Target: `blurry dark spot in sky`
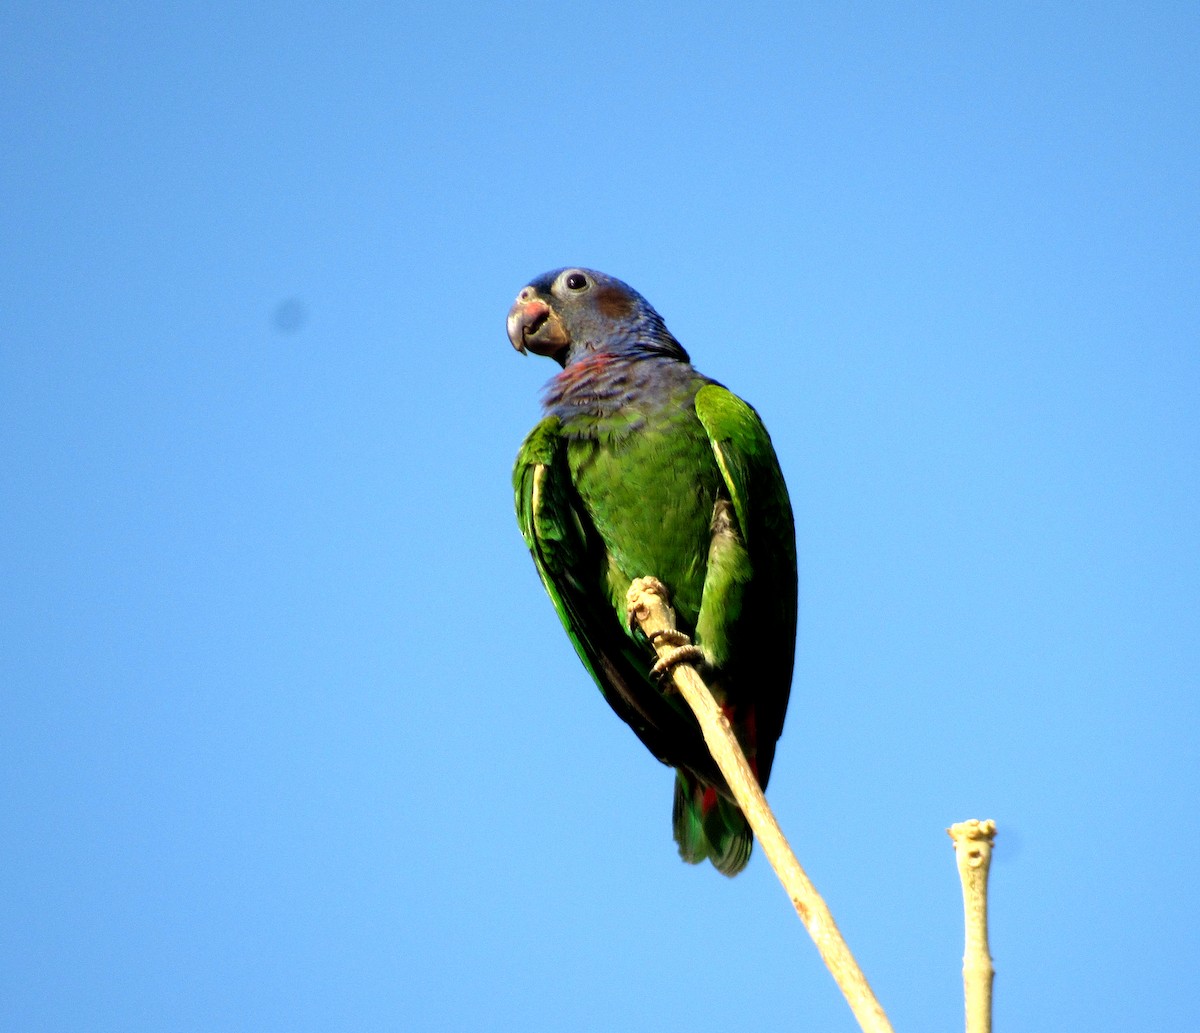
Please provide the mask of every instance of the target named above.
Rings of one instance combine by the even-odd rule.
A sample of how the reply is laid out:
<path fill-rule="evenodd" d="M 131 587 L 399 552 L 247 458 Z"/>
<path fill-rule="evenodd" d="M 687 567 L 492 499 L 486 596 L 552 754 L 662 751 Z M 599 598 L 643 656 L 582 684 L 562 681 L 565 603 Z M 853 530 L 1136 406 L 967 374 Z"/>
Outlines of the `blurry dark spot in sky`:
<path fill-rule="evenodd" d="M 307 308 L 299 298 L 289 298 L 280 302 L 272 312 L 272 324 L 277 331 L 284 334 L 293 334 L 303 328 L 308 318 Z"/>

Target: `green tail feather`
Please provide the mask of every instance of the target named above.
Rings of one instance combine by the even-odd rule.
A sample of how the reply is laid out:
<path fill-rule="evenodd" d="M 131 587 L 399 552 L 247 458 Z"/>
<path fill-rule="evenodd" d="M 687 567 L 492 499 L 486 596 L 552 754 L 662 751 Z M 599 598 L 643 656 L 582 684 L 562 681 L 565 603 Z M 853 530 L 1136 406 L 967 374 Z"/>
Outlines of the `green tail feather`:
<path fill-rule="evenodd" d="M 734 876 L 746 867 L 751 853 L 753 836 L 744 816 L 738 807 L 705 784 L 677 769 L 673 810 L 674 837 L 679 847 L 680 856 L 688 863 L 697 864 L 708 858 L 716 868 L 727 876 Z M 709 806 L 705 814 L 705 796 L 709 795 Z"/>

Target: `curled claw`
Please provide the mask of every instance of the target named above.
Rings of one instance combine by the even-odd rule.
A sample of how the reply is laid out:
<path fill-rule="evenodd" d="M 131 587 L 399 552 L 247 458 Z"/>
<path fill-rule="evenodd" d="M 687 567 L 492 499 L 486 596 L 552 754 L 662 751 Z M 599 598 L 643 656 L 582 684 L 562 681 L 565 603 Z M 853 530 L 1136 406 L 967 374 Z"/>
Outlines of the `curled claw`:
<path fill-rule="evenodd" d="M 674 667 L 682 663 L 688 663 L 694 665 L 703 663 L 705 658 L 702 649 L 689 643 L 690 644 L 678 646 L 668 653 L 660 657 L 651 669 L 650 673 L 652 677 L 660 679 L 670 674 Z"/>

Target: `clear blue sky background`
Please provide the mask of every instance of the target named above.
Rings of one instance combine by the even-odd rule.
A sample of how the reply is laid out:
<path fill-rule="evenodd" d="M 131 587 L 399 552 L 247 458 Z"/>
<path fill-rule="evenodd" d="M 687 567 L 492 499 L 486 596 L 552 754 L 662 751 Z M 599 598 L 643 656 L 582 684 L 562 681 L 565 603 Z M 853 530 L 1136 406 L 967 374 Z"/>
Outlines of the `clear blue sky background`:
<path fill-rule="evenodd" d="M 799 664 L 770 798 L 899 1031 L 961 1029 L 961 904 L 946 825 L 976 815 L 1000 822 L 992 904 L 999 1029 L 1151 1031 L 1194 1025 L 1200 945 L 1195 850 L 1200 622 L 1200 10 L 1192 3 L 1007 4 L 106 4 L 14 2 L 0 10 L 0 552 L 0 1028 L 16 1031 L 852 1030 L 850 1016 L 761 856 L 736 881 L 679 862 L 669 835 L 671 777 L 609 712 L 569 649 L 514 526 L 508 470 L 553 364 L 511 351 L 503 318 L 521 284 L 549 267 L 585 263 L 623 277 L 650 298 L 702 368 L 756 404 L 772 431 L 796 506 L 802 583 Z"/>

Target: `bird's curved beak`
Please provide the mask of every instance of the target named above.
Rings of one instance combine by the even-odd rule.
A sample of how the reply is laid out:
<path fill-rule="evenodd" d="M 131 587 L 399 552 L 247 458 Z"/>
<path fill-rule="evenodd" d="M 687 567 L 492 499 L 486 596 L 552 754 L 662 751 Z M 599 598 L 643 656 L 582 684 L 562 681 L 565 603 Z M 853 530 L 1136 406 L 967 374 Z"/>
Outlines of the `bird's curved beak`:
<path fill-rule="evenodd" d="M 564 350 L 570 342 L 570 338 L 557 313 L 543 300 L 535 295 L 529 287 L 519 294 L 508 315 L 507 330 L 509 338 L 515 349 L 522 353 L 527 351 L 546 356 L 555 356 Z"/>

